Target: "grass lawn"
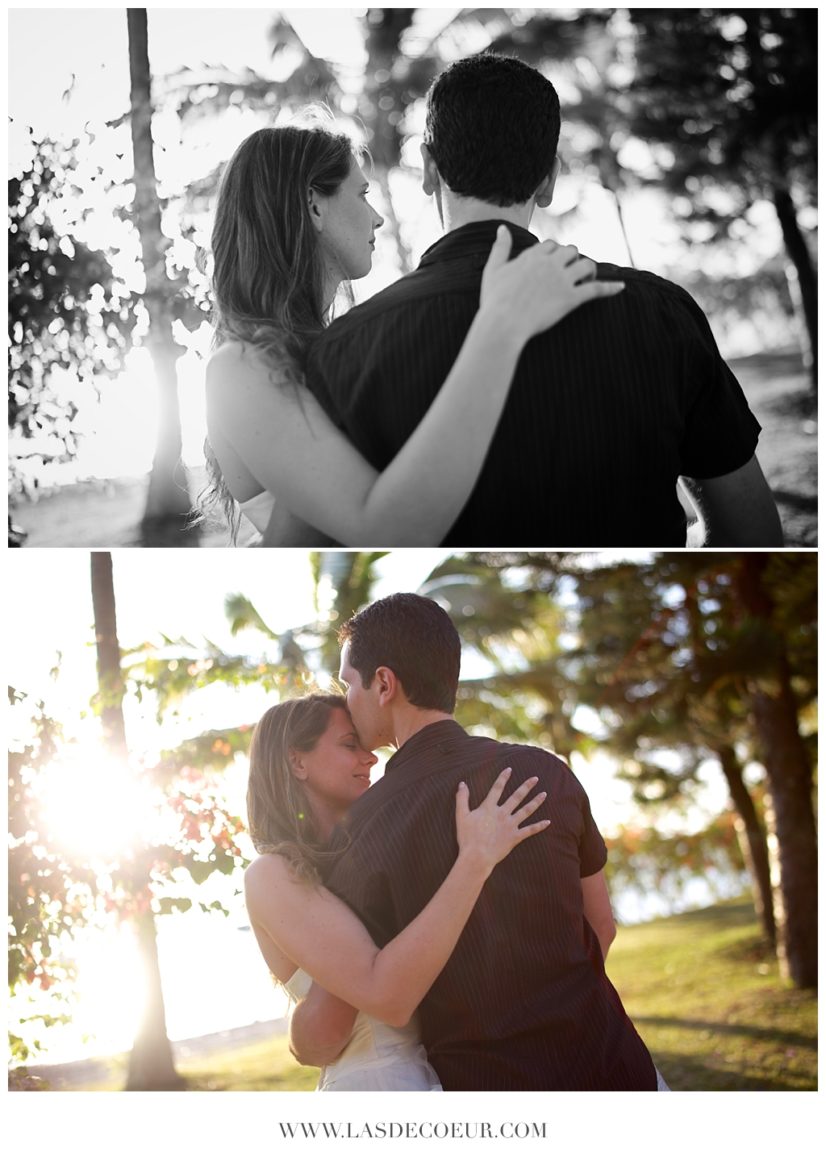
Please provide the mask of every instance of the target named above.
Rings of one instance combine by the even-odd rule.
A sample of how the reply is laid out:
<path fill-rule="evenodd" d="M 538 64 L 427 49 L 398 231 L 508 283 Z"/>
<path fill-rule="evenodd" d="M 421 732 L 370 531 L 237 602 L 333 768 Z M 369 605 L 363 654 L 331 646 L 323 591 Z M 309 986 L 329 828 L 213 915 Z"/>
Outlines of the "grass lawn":
<path fill-rule="evenodd" d="M 788 988 L 780 983 L 776 962 L 762 938 L 749 902 L 730 903 L 622 929 L 609 956 L 609 973 L 631 1017 L 649 1047 L 660 1070 L 673 1090 L 815 1090 L 817 1086 L 817 1002 L 814 992 Z M 309 1090 L 315 1086 L 316 1071 L 297 1066 L 291 1059 L 283 1036 L 230 1055 L 214 1056 L 182 1068 L 193 1088 L 224 1090 Z"/>
<path fill-rule="evenodd" d="M 730 903 L 623 929 L 609 955 L 608 970 L 628 1013 L 643 1037 L 664 1077 L 673 1090 L 815 1090 L 817 1086 L 817 1002 L 815 993 L 782 986 L 774 957 L 761 937 L 750 903 Z"/>
<path fill-rule="evenodd" d="M 761 936 L 751 905 L 743 900 L 621 929 L 609 956 L 608 971 L 627 1009 L 670 1087 L 676 1091 L 817 1090 L 817 1000 L 814 992 L 788 988 L 780 982 L 776 962 Z M 225 1049 L 177 1062 L 190 1091 L 306 1091 L 314 1089 L 318 1071 L 295 1064 L 282 1034 L 229 1050 Z M 119 1090 L 125 1079 L 125 1055 L 109 1061 L 110 1071 L 94 1083 L 62 1083 L 63 1090 Z"/>
<path fill-rule="evenodd" d="M 230 1052 L 217 1053 L 179 1065 L 179 1070 L 186 1080 L 189 1090 L 250 1091 L 314 1091 L 319 1072 L 317 1068 L 300 1066 L 289 1053 L 285 1034 Z"/>

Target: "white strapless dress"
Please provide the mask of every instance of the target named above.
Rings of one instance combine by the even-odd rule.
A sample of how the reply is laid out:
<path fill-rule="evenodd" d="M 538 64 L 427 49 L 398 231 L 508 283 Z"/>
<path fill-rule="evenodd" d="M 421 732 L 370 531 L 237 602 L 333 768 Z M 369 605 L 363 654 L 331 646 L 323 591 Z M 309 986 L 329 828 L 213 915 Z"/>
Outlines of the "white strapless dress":
<path fill-rule="evenodd" d="M 239 508 L 241 512 L 251 523 L 259 534 L 263 534 L 267 528 L 272 512 L 274 503 L 273 498 L 268 492 L 262 492 L 244 502 L 239 503 Z"/>
<path fill-rule="evenodd" d="M 359 1012 L 355 1021 L 352 1038 L 337 1060 L 322 1069 L 317 1091 L 442 1091 L 435 1069 L 428 1062 L 425 1050 L 419 1040 L 418 1025 L 415 1018 L 404 1028 L 393 1028 Z M 312 984 L 312 978 L 299 968 L 283 986 L 295 1003 L 305 997 Z"/>

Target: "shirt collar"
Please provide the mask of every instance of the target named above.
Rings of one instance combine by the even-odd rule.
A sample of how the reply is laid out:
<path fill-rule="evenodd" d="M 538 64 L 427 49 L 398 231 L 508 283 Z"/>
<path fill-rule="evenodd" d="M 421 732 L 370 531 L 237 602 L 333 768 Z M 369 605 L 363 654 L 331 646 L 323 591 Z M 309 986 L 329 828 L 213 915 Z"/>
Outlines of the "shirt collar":
<path fill-rule="evenodd" d="M 395 769 L 400 769 L 411 763 L 419 762 L 432 753 L 447 754 L 457 749 L 467 737 L 465 730 L 453 719 L 449 719 L 430 724 L 420 729 L 403 744 L 386 763 L 385 774 L 389 774 Z"/>
<path fill-rule="evenodd" d="M 442 261 L 482 254 L 486 260 L 495 237 L 498 226 L 503 223 L 507 226 L 513 237 L 512 253 L 517 254 L 539 241 L 530 231 L 501 219 L 494 219 L 470 223 L 446 234 L 425 251 L 419 264 L 420 268 Z"/>

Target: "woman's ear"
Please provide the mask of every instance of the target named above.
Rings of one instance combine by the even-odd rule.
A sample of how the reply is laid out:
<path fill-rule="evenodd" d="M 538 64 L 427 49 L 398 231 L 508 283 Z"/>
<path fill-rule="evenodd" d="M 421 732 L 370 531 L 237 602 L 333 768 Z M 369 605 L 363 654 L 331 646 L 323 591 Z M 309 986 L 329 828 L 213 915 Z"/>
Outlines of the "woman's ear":
<path fill-rule="evenodd" d="M 308 194 L 308 198 L 310 213 L 310 218 L 314 227 L 320 234 L 323 229 L 325 218 L 325 204 L 322 196 L 320 196 L 316 190 L 310 188 Z"/>
<path fill-rule="evenodd" d="M 295 778 L 303 781 L 307 779 L 307 772 L 304 764 L 303 753 L 294 749 L 290 749 L 288 755 L 288 760 L 292 774 Z"/>

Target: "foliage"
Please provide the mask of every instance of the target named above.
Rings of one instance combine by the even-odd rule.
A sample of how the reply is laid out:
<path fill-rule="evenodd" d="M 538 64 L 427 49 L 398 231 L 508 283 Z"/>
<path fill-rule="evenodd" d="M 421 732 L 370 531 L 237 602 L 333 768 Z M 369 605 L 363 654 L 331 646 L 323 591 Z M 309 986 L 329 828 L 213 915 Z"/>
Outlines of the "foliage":
<path fill-rule="evenodd" d="M 805 206 L 811 221 L 817 200 L 817 12 L 811 9 L 630 9 L 636 33 L 636 65 L 631 87 L 630 132 L 650 145 L 655 162 L 645 180 L 665 187 L 673 195 L 672 208 L 688 235 L 703 244 L 740 239 L 756 199 L 766 199 L 774 206 L 782 233 L 791 276 L 790 288 L 808 337 L 804 352 L 815 387 L 817 360 L 817 290 L 811 244 L 801 223 L 798 207 Z"/>
<path fill-rule="evenodd" d="M 651 554 L 645 561 L 597 563 L 591 554 L 538 554 L 516 552 L 460 555 L 445 561 L 431 576 L 425 591 L 445 602 L 463 637 L 493 665 L 490 676 L 461 684 L 459 714 L 465 726 L 551 747 L 564 757 L 609 753 L 617 776 L 628 780 L 642 809 L 663 806 L 684 809 L 702 797 L 709 765 L 726 776 L 735 808 L 743 820 L 742 843 L 748 844 L 751 868 L 768 919 L 771 913 L 764 825 L 750 762 L 768 763 L 752 694 L 755 689 L 777 683 L 781 659 L 789 659 L 798 733 L 812 756 L 816 745 L 816 555 L 767 554 L 765 582 L 775 600 L 771 620 L 751 618 L 739 602 L 735 582 L 743 555 L 714 552 Z M 670 862 L 667 844 L 644 876 L 659 882 L 660 892 L 680 890 L 680 876 L 665 877 Z M 719 849 L 721 866 L 739 868 L 739 855 Z M 650 834 L 655 849 L 664 838 Z M 704 862 L 697 861 L 694 872 L 701 876 Z"/>
<path fill-rule="evenodd" d="M 732 218 L 715 210 L 714 188 L 726 183 L 729 195 L 737 195 L 741 214 L 754 197 L 770 195 L 775 182 L 796 181 L 809 200 L 813 197 L 816 183 L 817 69 L 817 13 L 813 10 L 765 9 L 700 9 L 632 9 L 630 13 L 636 32 L 636 67 L 630 90 L 633 100 L 631 130 L 645 141 L 666 143 L 674 151 L 657 155 L 670 163 L 660 167 L 660 176 L 676 194 L 687 194 L 694 203 L 694 212 L 723 231 Z"/>
<path fill-rule="evenodd" d="M 626 827 L 607 840 L 608 860 L 606 870 L 613 898 L 617 899 L 625 890 L 632 890 L 643 895 L 652 895 L 665 903 L 678 901 L 693 882 L 702 881 L 721 898 L 731 897 L 733 887 L 738 894 L 744 887 L 744 863 L 737 841 L 734 814 L 729 812 L 714 820 L 702 832 L 664 831 L 652 824 L 646 827 Z"/>
<path fill-rule="evenodd" d="M 33 158 L 23 173 L 9 179 L 9 325 L 10 359 L 9 428 L 11 433 L 31 443 L 33 464 L 73 458 L 77 452 L 79 435 L 75 422 L 79 410 L 75 396 L 60 393 L 53 374 L 59 369 L 98 389 L 99 376 L 120 371 L 136 322 L 134 301 L 123 283 L 115 276 L 109 255 L 86 245 L 80 238 L 88 211 L 83 208 L 77 184 L 81 150 L 90 146 L 91 134 L 83 141 L 79 138 L 65 146 L 50 140 L 32 141 Z M 95 175 L 101 188 L 106 184 L 101 170 Z M 19 467 L 14 471 L 18 483 L 22 475 Z"/>
<path fill-rule="evenodd" d="M 9 917 L 8 974 L 11 993 L 23 984 L 39 987 L 60 1008 L 45 1016 L 31 1016 L 50 1023 L 66 1021 L 74 972 L 73 964 L 60 957 L 60 938 L 87 923 L 100 898 L 94 873 L 83 863 L 72 859 L 57 843 L 40 816 L 34 784 L 37 771 L 54 760 L 63 742 L 62 728 L 39 705 L 32 709 L 32 736 L 27 746 L 9 752 L 9 852 L 8 871 Z M 10 1048 L 13 1058 L 26 1059 L 30 1049 L 25 1038 L 10 1028 Z M 20 704 L 26 697 L 9 687 L 9 703 Z M 41 1049 L 37 1040 L 31 1041 L 31 1049 Z"/>
<path fill-rule="evenodd" d="M 112 855 L 76 853 L 56 835 L 44 810 L 48 786 L 43 777 L 68 746 L 61 729 L 39 705 L 32 709 L 30 739 L 10 754 L 9 867 L 10 934 L 9 981 L 12 995 L 32 984 L 44 991 L 44 1015 L 29 1014 L 26 1021 L 65 1022 L 76 970 L 66 943 L 83 926 L 125 922 L 147 911 L 160 914 L 190 910 L 194 899 L 186 884 L 201 884 L 214 874 L 230 874 L 245 862 L 237 840 L 244 829 L 240 819 L 228 811 L 208 772 L 226 763 L 228 744 L 214 739 L 211 752 L 198 757 L 201 767 L 168 761 L 142 775 L 143 788 L 157 824 L 156 835 L 139 839 L 137 846 Z M 24 1059 L 39 1043 L 13 1030 L 10 1035 L 12 1055 Z M 201 909 L 227 911 L 219 900 L 201 904 Z M 10 690 L 11 701 L 22 704 L 24 697 Z"/>

